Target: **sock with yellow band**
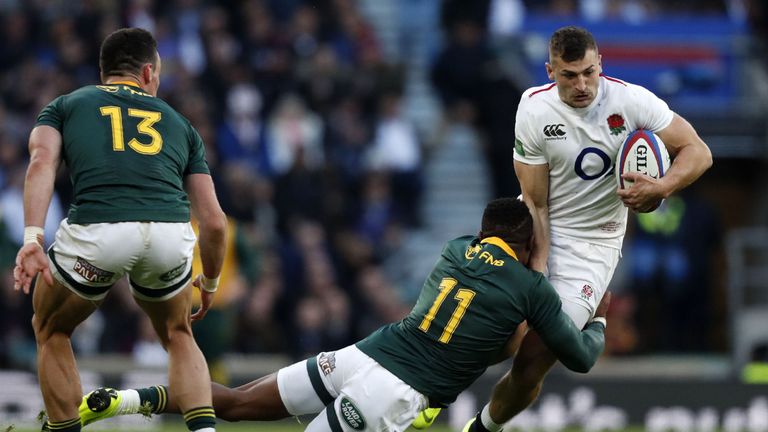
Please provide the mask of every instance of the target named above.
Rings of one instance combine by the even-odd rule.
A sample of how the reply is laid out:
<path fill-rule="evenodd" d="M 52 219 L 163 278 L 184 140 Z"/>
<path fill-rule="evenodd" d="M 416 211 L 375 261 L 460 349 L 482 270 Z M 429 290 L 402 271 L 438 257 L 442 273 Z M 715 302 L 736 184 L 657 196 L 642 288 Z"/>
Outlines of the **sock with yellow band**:
<path fill-rule="evenodd" d="M 80 432 L 82 428 L 79 416 L 76 418 L 60 422 L 56 422 L 48 420 L 43 424 L 42 431 L 59 432 Z"/>
<path fill-rule="evenodd" d="M 184 413 L 183 416 L 187 426 L 190 431 L 201 432 L 211 432 L 215 431 L 215 412 L 212 406 L 205 406 L 203 407 L 194 408 Z"/>
<path fill-rule="evenodd" d="M 164 412 L 167 405 L 168 395 L 166 386 L 160 385 L 146 388 L 135 389 L 139 396 L 141 407 L 147 407 L 151 408 L 151 413 L 157 414 Z"/>

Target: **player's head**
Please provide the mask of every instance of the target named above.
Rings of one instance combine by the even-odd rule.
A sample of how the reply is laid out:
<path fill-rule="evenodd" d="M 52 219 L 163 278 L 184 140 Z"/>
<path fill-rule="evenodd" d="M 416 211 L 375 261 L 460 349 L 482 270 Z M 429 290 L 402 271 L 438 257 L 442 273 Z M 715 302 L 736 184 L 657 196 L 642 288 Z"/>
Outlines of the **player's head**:
<path fill-rule="evenodd" d="M 522 252 L 527 256 L 519 257 L 522 262 L 526 262 L 533 234 L 533 220 L 527 205 L 523 201 L 513 198 L 499 198 L 489 202 L 485 208 L 483 215 L 481 229 L 479 236 L 481 239 L 489 237 L 499 237 L 507 243 L 518 252 Z"/>
<path fill-rule="evenodd" d="M 137 28 L 124 28 L 116 31 L 107 36 L 101 45 L 100 54 L 100 68 L 102 82 L 106 82 L 109 77 L 131 77 L 137 80 L 140 86 L 150 94 L 156 95 L 160 82 L 161 61 L 157 49 L 157 43 L 152 34 L 145 30 Z"/>
<path fill-rule="evenodd" d="M 547 73 L 550 79 L 556 82 L 559 96 L 564 103 L 576 108 L 585 107 L 592 103 L 597 95 L 599 83 L 599 76 L 602 71 L 601 60 L 595 40 L 591 33 L 583 28 L 568 26 L 559 29 L 553 33 L 549 45 L 549 61 L 546 65 Z"/>

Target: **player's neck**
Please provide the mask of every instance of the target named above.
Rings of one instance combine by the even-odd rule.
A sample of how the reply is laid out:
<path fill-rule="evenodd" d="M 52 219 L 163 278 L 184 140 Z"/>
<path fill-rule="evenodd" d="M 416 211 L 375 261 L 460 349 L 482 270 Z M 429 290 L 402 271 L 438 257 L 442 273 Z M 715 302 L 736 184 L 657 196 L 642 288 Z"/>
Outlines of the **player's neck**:
<path fill-rule="evenodd" d="M 108 85 L 122 84 L 134 86 L 143 89 L 140 83 L 136 77 L 130 76 L 110 76 L 105 79 L 104 83 Z"/>

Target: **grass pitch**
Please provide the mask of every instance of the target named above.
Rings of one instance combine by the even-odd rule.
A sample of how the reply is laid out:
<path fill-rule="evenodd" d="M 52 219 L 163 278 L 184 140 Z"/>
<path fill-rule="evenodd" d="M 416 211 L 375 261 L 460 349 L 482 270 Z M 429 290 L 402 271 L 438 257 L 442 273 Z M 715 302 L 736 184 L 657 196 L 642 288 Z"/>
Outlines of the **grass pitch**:
<path fill-rule="evenodd" d="M 272 422 L 268 423 L 254 422 L 232 423 L 219 422 L 216 426 L 217 432 L 244 432 L 248 431 L 267 432 L 296 432 L 303 431 L 306 425 L 287 421 L 283 422 Z M 83 429 L 84 432 L 93 431 L 111 432 L 115 431 L 126 432 L 186 432 L 187 430 L 184 424 L 180 422 L 165 422 L 159 428 L 143 429 L 111 429 L 90 427 Z M 429 432 L 459 432 L 454 430 L 445 424 L 436 424 L 426 430 Z M 39 432 L 39 428 L 35 429 L 21 428 L 14 428 L 9 432 Z M 624 432 L 644 432 L 643 428 L 635 427 L 624 429 Z M 580 432 L 580 429 L 568 428 L 563 432 Z M 3 427 L 0 432 L 5 432 L 7 428 Z M 415 429 L 408 429 L 408 432 L 415 432 Z"/>

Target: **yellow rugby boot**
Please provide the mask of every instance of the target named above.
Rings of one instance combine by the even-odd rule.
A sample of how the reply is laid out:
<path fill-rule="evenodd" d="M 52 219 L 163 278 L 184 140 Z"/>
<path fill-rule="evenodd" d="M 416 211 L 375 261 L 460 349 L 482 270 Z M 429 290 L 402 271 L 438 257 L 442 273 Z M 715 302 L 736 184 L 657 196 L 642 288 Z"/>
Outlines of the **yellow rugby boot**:
<path fill-rule="evenodd" d="M 433 423 L 437 417 L 441 410 L 441 408 L 427 408 L 421 411 L 414 421 L 413 421 L 411 426 L 415 429 L 421 430 L 429 428 Z"/>
<path fill-rule="evenodd" d="M 84 396 L 79 407 L 79 412 L 82 426 L 84 426 L 97 421 L 112 417 L 118 414 L 118 409 L 122 401 L 122 395 L 117 390 L 110 388 L 98 388 Z"/>

